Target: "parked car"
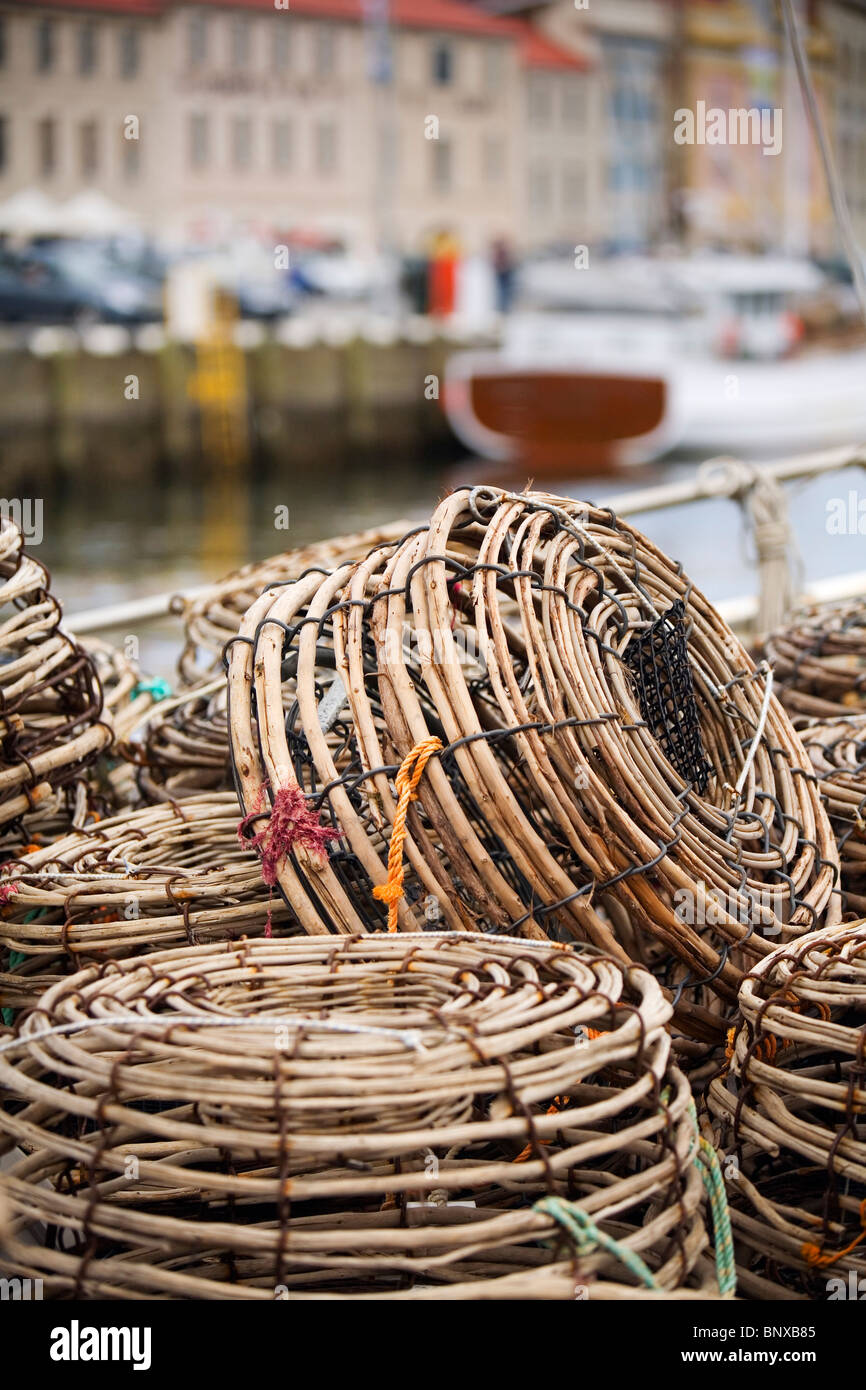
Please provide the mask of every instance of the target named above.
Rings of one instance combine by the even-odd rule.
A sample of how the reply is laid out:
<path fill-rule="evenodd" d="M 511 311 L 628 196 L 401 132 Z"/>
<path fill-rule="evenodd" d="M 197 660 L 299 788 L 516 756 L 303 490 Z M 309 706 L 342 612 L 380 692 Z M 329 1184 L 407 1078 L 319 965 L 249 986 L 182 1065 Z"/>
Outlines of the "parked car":
<path fill-rule="evenodd" d="M 8 253 L 0 253 L 0 320 L 12 323 L 70 323 L 84 317 L 91 306 L 57 269 L 38 260 Z"/>
<path fill-rule="evenodd" d="M 134 323 L 159 320 L 162 316 L 162 292 L 159 280 L 127 268 L 113 257 L 108 249 L 98 243 L 71 240 L 52 242 L 31 250 L 30 256 L 58 274 L 68 287 L 71 295 L 80 299 L 82 306 L 78 317 L 98 319 L 118 323 Z"/>

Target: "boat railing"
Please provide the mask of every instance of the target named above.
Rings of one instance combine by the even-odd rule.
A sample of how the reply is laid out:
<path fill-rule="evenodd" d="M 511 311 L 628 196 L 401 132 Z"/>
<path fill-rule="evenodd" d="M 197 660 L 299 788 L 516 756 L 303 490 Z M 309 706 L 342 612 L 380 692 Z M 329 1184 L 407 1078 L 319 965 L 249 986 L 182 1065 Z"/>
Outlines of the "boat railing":
<path fill-rule="evenodd" d="M 809 479 L 851 468 L 866 468 L 866 444 L 835 448 L 774 462 L 751 463 L 726 455 L 707 460 L 688 478 L 619 493 L 601 499 L 598 505 L 612 508 L 619 516 L 632 517 L 702 501 L 732 500 L 741 506 L 745 524 L 753 534 L 757 559 L 757 583 L 754 595 L 727 599 L 716 605 L 723 618 L 739 631 L 765 633 L 779 624 L 801 598 L 818 601 L 866 594 L 866 570 L 812 582 L 801 591 L 796 572 L 796 552 L 783 483 Z M 218 588 L 207 584 L 179 591 L 164 592 L 71 614 L 64 624 L 76 636 L 156 621 L 171 614 L 182 615 L 188 605 Z"/>

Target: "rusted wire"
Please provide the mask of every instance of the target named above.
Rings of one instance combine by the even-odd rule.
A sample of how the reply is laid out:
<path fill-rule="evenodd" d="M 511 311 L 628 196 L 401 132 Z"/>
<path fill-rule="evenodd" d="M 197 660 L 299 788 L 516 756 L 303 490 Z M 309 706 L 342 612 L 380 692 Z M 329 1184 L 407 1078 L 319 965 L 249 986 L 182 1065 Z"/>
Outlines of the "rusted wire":
<path fill-rule="evenodd" d="M 1 1189 L 8 1203 L 10 1229 L 0 1259 L 4 1275 L 26 1268 L 45 1281 L 46 1296 L 217 1298 L 565 1298 L 707 1297 L 718 1296 L 706 1262 L 702 1191 L 688 1085 L 671 1061 L 668 1005 L 652 976 L 598 955 L 497 937 L 380 935 L 184 947 L 83 972 L 50 988 L 11 1042 L 0 1042 L 0 1083 L 12 1101 L 0 1115 Z M 549 1198 L 581 1225 L 578 1247 L 551 1213 Z M 637 1257 L 649 1272 L 650 1292 L 631 1270 Z M 41 1222 L 56 1235 L 25 1243 Z"/>
<path fill-rule="evenodd" d="M 866 1126 L 866 921 L 821 930 L 779 950 L 754 968 L 741 987 L 738 1024 L 732 1035 L 729 1073 L 710 1084 L 709 1103 L 718 1125 L 723 1171 L 727 1177 L 741 1289 L 753 1297 L 849 1297 L 847 1279 L 866 1276 Z M 834 1292 L 829 1280 L 838 1280 L 843 1292 Z"/>
<path fill-rule="evenodd" d="M 244 813 L 266 816 L 270 798 L 292 785 L 342 838 L 325 859 L 300 851 L 284 857 L 278 886 L 308 932 L 356 932 L 385 926 L 373 889 L 386 883 L 389 845 L 398 803 L 394 779 L 403 759 L 426 738 L 440 738 L 444 748 L 428 765 L 407 820 L 405 887 L 397 918 L 402 931 L 440 924 L 464 931 L 515 931 L 535 939 L 587 939 L 620 958 L 648 963 L 676 994 L 682 1027 L 708 1040 L 722 1036 L 716 997 L 731 1007 L 742 972 L 779 943 L 839 917 L 836 846 L 813 778 L 803 771 L 804 752 L 777 701 L 765 698 L 763 675 L 688 578 L 638 532 L 610 512 L 545 495 L 480 488 L 459 490 L 440 505 L 427 525 L 376 548 L 361 562 L 269 589 L 250 607 L 228 649 L 231 748 Z M 648 725 L 627 657 L 674 606 L 681 605 L 694 710 L 707 772 L 688 781 L 668 756 L 669 745 Z"/>
<path fill-rule="evenodd" d="M 825 719 L 866 711 L 866 604 L 863 599 L 808 605 L 798 613 L 785 628 L 771 635 L 766 642 L 767 657 L 774 665 L 780 699 L 793 716 Z"/>

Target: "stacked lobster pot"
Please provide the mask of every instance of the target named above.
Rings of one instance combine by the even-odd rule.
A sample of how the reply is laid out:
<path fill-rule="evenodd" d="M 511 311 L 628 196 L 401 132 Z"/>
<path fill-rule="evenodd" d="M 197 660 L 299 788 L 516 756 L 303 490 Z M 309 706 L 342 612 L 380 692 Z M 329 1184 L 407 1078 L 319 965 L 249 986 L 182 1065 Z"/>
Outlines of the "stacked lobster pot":
<path fill-rule="evenodd" d="M 866 1109 L 866 921 L 820 930 L 780 950 L 757 966 L 741 987 L 738 1023 L 731 1033 L 729 1070 L 710 1084 L 709 1103 L 717 1124 L 721 1163 L 728 1190 L 741 1294 L 759 1299 L 857 1299 L 866 1273 Z"/>
<path fill-rule="evenodd" d="M 803 743 L 815 772 L 837 842 L 841 868 L 841 902 L 843 913 L 859 918 L 866 916 L 866 715 L 854 715 L 827 722 L 810 722 L 802 731 Z"/>
<path fill-rule="evenodd" d="M 53 984 L 0 1052 L 0 1083 L 13 1102 L 0 1117 L 9 1231 L 0 1252 L 1 1273 L 43 1279 L 46 1297 L 245 1299 L 362 1297 L 392 1299 L 567 1299 L 716 1298 L 731 1291 L 732 1265 L 708 1259 L 703 1190 L 719 1182 L 713 1156 L 699 1137 L 688 1083 L 672 1062 L 668 1005 L 653 977 L 596 953 L 501 938 L 374 934 L 335 941 L 319 937 L 183 947 L 82 972 Z M 44 1227 L 61 1233 L 50 1244 L 33 1237 Z"/>
<path fill-rule="evenodd" d="M 228 649 L 230 730 L 237 787 L 267 881 L 277 886 L 308 933 L 429 929 L 514 933 L 531 940 L 589 941 L 622 963 L 641 962 L 661 980 L 674 1004 L 676 1029 L 700 1052 L 721 1044 L 743 975 L 778 945 L 840 918 L 836 846 L 814 778 L 805 775 L 803 746 L 769 688 L 769 680 L 678 566 L 611 512 L 551 497 L 478 488 L 457 491 L 438 507 L 428 524 L 374 547 L 364 560 L 268 588 L 249 609 Z"/>
<path fill-rule="evenodd" d="M 395 522 L 388 525 L 319 542 L 275 556 L 261 563 L 251 564 L 233 572 L 198 596 L 190 600 L 176 599 L 175 610 L 184 617 L 184 644 L 178 663 L 179 678 L 184 687 L 194 687 L 222 672 L 224 644 L 237 632 L 244 613 L 266 587 L 296 580 L 314 569 L 324 573 L 344 563 L 360 560 L 377 544 L 400 538 L 408 528 L 408 523 Z"/>
<path fill-rule="evenodd" d="M 823 720 L 866 712 L 866 600 L 847 599 L 836 602 L 810 605 L 800 610 L 787 626 L 771 635 L 766 641 L 767 656 L 774 666 L 781 700 L 797 722 L 810 718 Z"/>
<path fill-rule="evenodd" d="M 61 629 L 61 609 L 51 591 L 46 568 L 24 551 L 21 531 L 13 521 L 0 517 L 0 835 L 6 854 L 39 834 L 51 836 L 85 813 L 89 797 L 88 768 L 112 740 L 112 728 L 103 713 L 102 693 L 93 662 L 84 649 Z"/>
<path fill-rule="evenodd" d="M 56 645 L 57 660 L 77 651 L 98 695 L 63 732 L 57 784 L 105 754 L 86 782 L 89 813 L 18 849 L 0 873 L 0 1085 L 10 1099 L 0 1110 L 0 1273 L 43 1279 L 47 1296 L 88 1298 L 693 1299 L 728 1297 L 741 1293 L 823 1297 L 816 1268 L 859 1269 L 861 928 L 842 921 L 860 901 L 844 841 L 842 881 L 834 826 L 854 814 L 850 788 L 812 765 L 764 663 L 757 666 L 681 568 L 610 511 L 540 493 L 463 487 L 442 501 L 428 521 L 342 538 L 239 571 L 186 608 L 179 695 L 155 687 L 111 649 Z M 69 691 L 33 690 L 46 738 L 51 714 L 72 716 Z M 94 661 L 104 679 L 111 727 L 102 724 Z M 26 755 L 28 794 L 42 745 Z"/>
<path fill-rule="evenodd" d="M 0 1005 L 7 1009 L 30 1008 L 59 976 L 76 971 L 83 962 L 106 962 L 171 946 L 294 931 L 293 913 L 279 900 L 273 902 L 262 882 L 255 853 L 237 841 L 238 806 L 234 793 L 226 792 L 139 808 L 70 833 L 48 846 L 19 856 L 5 882 L 11 891 L 0 925 L 0 950 L 7 966 L 0 973 Z"/>

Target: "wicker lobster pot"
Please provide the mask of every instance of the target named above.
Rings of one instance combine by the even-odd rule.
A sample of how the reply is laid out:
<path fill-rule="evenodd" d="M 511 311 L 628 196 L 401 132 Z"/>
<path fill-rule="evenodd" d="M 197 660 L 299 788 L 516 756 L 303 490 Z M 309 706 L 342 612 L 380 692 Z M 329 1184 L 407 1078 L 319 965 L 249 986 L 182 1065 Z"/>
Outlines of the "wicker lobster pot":
<path fill-rule="evenodd" d="M 238 1298 L 552 1298 L 719 1297 L 706 1247 L 694 1114 L 687 1082 L 670 1062 L 669 1005 L 647 971 L 622 968 L 597 954 L 496 937 L 376 935 L 338 940 L 309 937 L 179 949 L 86 971 L 53 986 L 0 1050 L 0 1083 L 13 1100 L 0 1115 L 1 1184 L 11 1215 L 0 1270 L 44 1278 L 47 1296 Z M 40 1222 L 60 1232 L 49 1245 L 40 1236 Z"/>
<path fill-rule="evenodd" d="M 207 791 L 222 792 L 232 789 L 233 780 L 228 738 L 225 684 L 223 678 L 215 678 L 160 702 L 145 714 L 118 750 L 135 769 L 135 783 L 139 798 L 147 802 L 167 802 L 199 795 Z"/>
<path fill-rule="evenodd" d="M 849 1284 L 866 1274 L 866 921 L 825 929 L 775 952 L 744 981 L 740 997 L 740 1023 L 734 1036 L 729 1076 L 716 1079 L 709 1089 L 709 1103 L 718 1123 L 742 1291 L 760 1298 L 850 1298 Z"/>
<path fill-rule="evenodd" d="M 811 723 L 802 730 L 801 737 L 820 782 L 820 788 L 837 841 L 841 866 L 842 910 L 858 917 L 866 917 L 866 716 L 851 716 L 826 723 Z"/>
<path fill-rule="evenodd" d="M 244 613 L 266 587 L 295 580 L 314 567 L 326 570 L 363 557 L 378 544 L 400 538 L 408 528 L 408 522 L 398 521 L 385 526 L 327 540 L 281 554 L 237 570 L 196 598 L 186 602 L 179 600 L 176 607 L 184 615 L 185 643 L 177 666 L 183 681 L 191 687 L 221 671 L 225 643 L 237 632 Z"/>
<path fill-rule="evenodd" d="M 11 837 L 21 842 L 29 838 L 26 817 L 44 807 L 54 815 L 62 805 L 56 791 L 82 781 L 87 767 L 111 739 L 111 728 L 102 718 L 102 694 L 92 662 L 83 649 L 60 629 L 61 611 L 50 591 L 47 570 L 23 550 L 21 532 L 13 522 L 0 518 L 0 758 L 0 823 L 7 846 Z"/>
<path fill-rule="evenodd" d="M 785 628 L 766 639 L 766 652 L 775 669 L 780 699 L 793 716 L 826 718 L 866 711 L 866 603 L 861 599 L 805 606 Z"/>
<path fill-rule="evenodd" d="M 389 859 L 403 859 L 404 879 L 391 924 L 412 932 L 432 917 L 452 929 L 514 931 L 534 939 L 588 939 L 619 959 L 646 962 L 678 993 L 678 1023 L 707 1040 L 723 1036 L 714 998 L 730 1009 L 742 972 L 778 944 L 837 916 L 835 843 L 814 782 L 800 772 L 805 756 L 792 727 L 743 648 L 684 574 L 638 532 L 609 513 L 560 499 L 480 488 L 458 491 L 440 505 L 429 524 L 373 551 L 362 563 L 267 590 L 251 607 L 229 649 L 230 728 L 239 795 L 264 855 L 264 863 L 308 932 L 377 930 L 387 919 L 374 891 L 391 896 Z M 684 605 L 678 682 L 686 681 L 681 705 L 667 697 L 662 721 L 648 717 L 629 658 L 641 652 L 677 601 Z M 408 806 L 405 844 L 391 836 L 400 805 L 394 777 L 404 758 L 431 751 Z M 310 815 L 340 834 L 323 855 L 312 831 Z"/>
<path fill-rule="evenodd" d="M 262 882 L 255 853 L 241 846 L 237 836 L 239 809 L 234 793 L 221 793 L 131 811 L 69 835 L 6 866 L 1 885 L 6 900 L 0 918 L 0 947 L 5 973 L 0 975 L 0 1004 L 11 1009 L 30 1006 L 53 979 L 88 962 L 156 950 L 183 943 L 261 935 L 271 928 L 279 934 L 295 929 L 292 914 L 279 898 L 272 902 Z"/>
<path fill-rule="evenodd" d="M 137 663 L 122 650 L 100 639 L 89 635 L 82 639 L 82 645 L 92 660 L 98 676 L 104 697 L 104 712 L 112 727 L 116 742 L 127 738 L 143 717 L 157 702 L 157 693 L 164 683 L 145 679 Z"/>

